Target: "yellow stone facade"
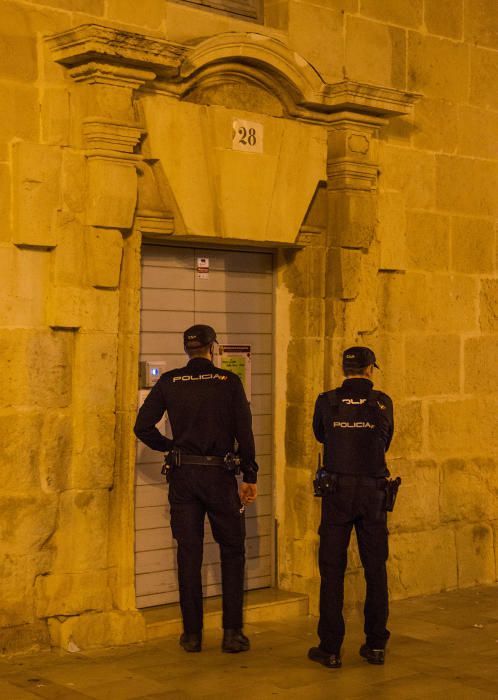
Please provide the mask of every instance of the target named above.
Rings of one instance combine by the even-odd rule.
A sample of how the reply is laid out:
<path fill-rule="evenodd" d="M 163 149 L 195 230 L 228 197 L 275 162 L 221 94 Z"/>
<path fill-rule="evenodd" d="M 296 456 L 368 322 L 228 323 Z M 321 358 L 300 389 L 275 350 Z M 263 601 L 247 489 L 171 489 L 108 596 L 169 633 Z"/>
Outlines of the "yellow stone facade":
<path fill-rule="evenodd" d="M 127 643 L 145 639 L 145 622 L 134 606 L 134 441 L 132 429 L 137 403 L 141 239 L 208 241 L 234 246 L 264 245 L 276 252 L 275 400 L 275 516 L 278 523 L 279 587 L 308 594 L 316 611 L 319 582 L 316 559 L 319 504 L 311 495 L 311 480 L 318 450 L 310 429 L 315 395 L 340 382 L 339 359 L 343 347 L 356 342 L 374 346 L 382 369 L 377 383 L 395 398 L 397 430 L 390 454 L 390 470 L 404 479 L 397 508 L 391 519 L 390 586 L 394 598 L 496 581 L 498 569 L 498 342 L 497 222 L 498 218 L 498 5 L 491 0 L 265 0 L 265 22 L 260 25 L 171 0 L 4 0 L 0 7 L 0 82 L 3 98 L 0 113 L 0 424 L 0 513 L 0 650 L 14 651 L 54 644 L 65 648 Z M 252 119 L 265 126 L 265 149 L 250 158 L 231 149 L 229 126 L 233 118 Z M 363 596 L 358 556 L 352 552 L 347 578 L 348 601 Z"/>

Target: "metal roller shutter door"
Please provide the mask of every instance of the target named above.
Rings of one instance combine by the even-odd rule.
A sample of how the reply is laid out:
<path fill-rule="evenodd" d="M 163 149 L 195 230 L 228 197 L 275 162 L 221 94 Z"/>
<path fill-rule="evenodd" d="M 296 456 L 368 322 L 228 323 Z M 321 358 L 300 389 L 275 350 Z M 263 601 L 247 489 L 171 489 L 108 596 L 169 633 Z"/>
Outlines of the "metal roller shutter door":
<path fill-rule="evenodd" d="M 246 590 L 272 585 L 273 535 L 272 494 L 272 390 L 273 269 L 272 255 L 268 253 L 180 248 L 144 244 L 142 253 L 141 360 L 166 360 L 168 368 L 182 366 L 187 362 L 182 350 L 182 333 L 190 324 L 207 323 L 216 329 L 220 343 L 252 345 L 252 391 L 251 404 L 258 462 L 260 467 L 257 501 L 246 511 Z M 176 547 L 171 535 L 166 485 L 160 474 L 162 455 L 137 442 L 136 483 L 136 582 L 137 604 L 139 608 L 175 602 L 179 600 L 176 571 Z M 218 546 L 214 543 L 209 524 L 206 520 L 203 572 L 204 593 L 208 596 L 221 594 Z M 207 279 L 201 279 L 196 270 L 197 257 L 209 257 L 210 267 Z"/>

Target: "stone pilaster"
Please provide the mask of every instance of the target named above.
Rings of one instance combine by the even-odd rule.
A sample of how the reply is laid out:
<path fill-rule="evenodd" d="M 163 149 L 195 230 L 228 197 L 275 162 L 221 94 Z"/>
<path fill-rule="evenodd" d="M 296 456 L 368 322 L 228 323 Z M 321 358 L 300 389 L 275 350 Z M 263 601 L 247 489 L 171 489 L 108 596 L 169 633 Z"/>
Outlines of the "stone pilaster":
<path fill-rule="evenodd" d="M 156 72 L 144 67 L 145 59 L 139 60 L 140 50 L 132 34 L 93 25 L 85 25 L 49 38 L 48 42 L 56 61 L 68 68 L 68 74 L 72 80 L 71 150 L 86 172 L 79 184 L 85 191 L 77 207 L 73 207 L 74 202 L 63 202 L 66 218 L 76 220 L 76 234 L 84 241 L 83 251 L 86 261 L 83 284 L 101 290 L 113 290 L 118 288 L 122 254 L 122 231 L 131 229 L 137 201 L 137 167 L 142 157 L 137 153 L 143 133 L 141 126 L 135 119 L 133 104 L 133 91 L 156 76 Z M 67 284 L 55 274 L 49 302 L 49 323 L 59 328 L 81 328 L 86 314 L 81 312 L 83 294 L 81 290 L 70 290 L 75 302 L 67 306 L 64 315 L 60 313 L 60 298 L 67 298 Z M 63 165 L 62 180 L 72 182 L 71 158 L 66 157 Z"/>
<path fill-rule="evenodd" d="M 342 316 L 342 324 L 332 323 L 327 325 L 334 331 L 334 342 L 329 342 L 329 366 L 337 363 L 338 346 L 344 343 L 356 342 L 361 334 L 373 332 L 377 322 L 377 310 L 374 302 L 378 251 L 378 246 L 374 244 L 376 237 L 377 211 L 378 131 L 387 122 L 382 117 L 348 111 L 343 111 L 332 115 L 328 131 L 327 184 L 329 210 L 327 238 L 326 294 L 329 313 Z"/>
<path fill-rule="evenodd" d="M 23 152 L 28 146 L 19 146 L 19 177 L 22 183 L 34 181 L 32 199 L 35 205 L 42 194 L 44 202 L 43 238 L 35 227 L 28 231 L 22 220 L 16 221 L 20 245 L 52 249 L 52 271 L 47 306 L 47 322 L 55 331 L 74 330 L 71 378 L 73 400 L 71 405 L 72 451 L 64 483 L 55 464 L 52 482 L 60 484 L 58 523 L 55 553 L 46 575 L 36 580 L 36 608 L 38 616 L 53 619 L 68 613 L 78 615 L 78 623 L 94 644 L 98 635 L 91 624 L 98 616 L 109 616 L 117 605 L 129 610 L 133 605 L 133 573 L 126 564 L 127 575 L 119 576 L 119 557 L 113 549 L 119 539 L 114 529 L 133 530 L 133 522 L 114 521 L 113 512 L 128 513 L 122 506 L 125 496 L 115 484 L 117 401 L 115 390 L 122 341 L 125 345 L 129 337 L 120 337 L 118 325 L 123 263 L 127 247 L 123 235 L 131 233 L 137 208 L 138 170 L 142 161 L 140 146 L 144 133 L 134 111 L 134 91 L 157 76 L 147 51 L 161 52 L 161 46 L 146 42 L 146 50 L 137 45 L 138 35 L 90 25 L 57 35 L 48 40 L 54 59 L 69 70 L 71 100 L 71 139 L 62 156 L 58 146 L 44 147 L 37 160 L 39 172 L 23 174 Z M 79 269 L 68 269 L 68 258 L 78 254 Z M 19 203 L 19 213 L 26 211 L 26 186 L 19 189 L 25 199 Z M 53 641 L 66 644 L 60 634 L 50 624 Z M 109 631 L 111 641 L 121 637 L 119 628 Z M 121 595 L 116 594 L 116 578 L 120 579 Z M 79 534 L 93 532 L 91 540 Z M 81 543 L 74 549 L 75 536 Z M 48 221 L 54 211 L 53 223 Z"/>

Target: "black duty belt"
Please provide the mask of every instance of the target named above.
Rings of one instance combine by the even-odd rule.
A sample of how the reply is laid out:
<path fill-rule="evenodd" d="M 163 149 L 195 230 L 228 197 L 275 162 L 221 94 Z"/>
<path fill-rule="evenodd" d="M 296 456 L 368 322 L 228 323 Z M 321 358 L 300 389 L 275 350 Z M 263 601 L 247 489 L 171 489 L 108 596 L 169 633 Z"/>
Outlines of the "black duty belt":
<path fill-rule="evenodd" d="M 377 476 L 361 474 L 336 473 L 337 479 L 339 484 L 341 483 L 345 484 L 349 483 L 354 485 L 361 484 L 373 487 L 378 490 L 384 490 L 387 482 L 387 477 L 383 476 Z"/>
<path fill-rule="evenodd" d="M 373 481 L 384 480 L 388 477 L 382 476 L 365 474 L 357 473 L 352 473 L 330 472 L 336 474 L 338 478 L 343 480 L 360 481 L 366 480 L 367 481 Z"/>
<path fill-rule="evenodd" d="M 212 467 L 223 468 L 238 474 L 240 473 L 240 465 L 241 461 L 239 456 L 229 451 L 224 457 L 212 455 L 198 455 L 182 453 L 179 449 L 174 448 L 166 453 L 164 465 L 162 471 L 163 474 L 167 475 L 170 468 L 178 468 L 184 465 L 192 465 L 205 467 L 207 466 Z"/>
<path fill-rule="evenodd" d="M 226 466 L 226 461 L 224 457 L 214 456 L 186 455 L 182 453 L 180 459 L 182 463 L 180 464 L 224 467 Z"/>

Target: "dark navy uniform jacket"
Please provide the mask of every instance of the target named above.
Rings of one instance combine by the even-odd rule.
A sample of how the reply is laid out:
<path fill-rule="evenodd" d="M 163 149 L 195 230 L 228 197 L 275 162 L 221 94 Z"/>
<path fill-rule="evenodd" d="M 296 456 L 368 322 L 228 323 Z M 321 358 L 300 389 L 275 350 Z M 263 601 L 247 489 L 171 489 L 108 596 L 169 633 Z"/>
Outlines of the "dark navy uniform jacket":
<path fill-rule="evenodd" d="M 393 407 L 391 398 L 385 393 L 378 391 L 372 393 L 373 383 L 365 378 L 347 378 L 335 392 L 326 392 L 319 395 L 316 401 L 313 420 L 313 428 L 316 439 L 324 445 L 324 467 L 331 472 L 381 477 L 389 475 L 384 456 L 390 445 L 394 430 Z"/>
<path fill-rule="evenodd" d="M 244 481 L 248 483 L 256 483 L 258 466 L 255 460 L 255 448 L 250 407 L 240 378 L 232 372 L 215 367 L 211 361 L 205 358 L 192 358 L 185 367 L 172 370 L 163 374 L 148 395 L 138 414 L 134 429 L 136 436 L 150 448 L 163 452 L 176 448 L 189 455 L 216 456 L 223 457 L 234 450 L 234 444 L 237 440 Z M 156 427 L 166 410 L 171 425 L 173 440 L 166 438 Z"/>

